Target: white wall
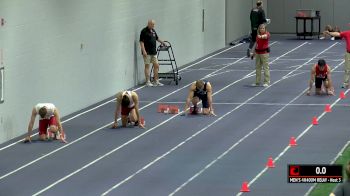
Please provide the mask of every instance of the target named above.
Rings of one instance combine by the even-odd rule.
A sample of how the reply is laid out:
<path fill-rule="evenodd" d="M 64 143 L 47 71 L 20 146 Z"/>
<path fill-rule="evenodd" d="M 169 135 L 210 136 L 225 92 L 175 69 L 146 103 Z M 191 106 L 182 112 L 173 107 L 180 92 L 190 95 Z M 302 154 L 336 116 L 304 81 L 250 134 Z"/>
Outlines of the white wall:
<path fill-rule="evenodd" d="M 33 105 L 39 102 L 52 102 L 59 108 L 63 116 L 67 115 L 113 95 L 120 90 L 128 88 L 143 81 L 143 64 L 138 44 L 139 34 L 142 28 L 146 26 L 147 20 L 152 18 L 156 20 L 156 29 L 161 38 L 172 42 L 178 65 L 183 65 L 200 57 L 225 46 L 225 0 L 192 0 L 25 0 L 0 0 L 0 18 L 4 18 L 6 22 L 4 26 L 0 26 L 0 46 L 3 50 L 3 58 L 5 70 L 5 102 L 0 105 L 0 143 L 25 133 Z M 202 33 L 202 9 L 206 10 L 205 22 L 206 31 Z"/>

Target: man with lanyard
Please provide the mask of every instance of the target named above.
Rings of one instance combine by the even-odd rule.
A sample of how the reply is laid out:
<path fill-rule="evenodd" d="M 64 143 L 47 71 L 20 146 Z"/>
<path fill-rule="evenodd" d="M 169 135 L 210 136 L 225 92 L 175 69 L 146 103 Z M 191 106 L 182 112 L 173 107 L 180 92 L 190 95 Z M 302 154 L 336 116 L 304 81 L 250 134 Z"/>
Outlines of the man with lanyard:
<path fill-rule="evenodd" d="M 326 94 L 330 95 L 334 95 L 334 89 L 332 84 L 331 75 L 331 70 L 329 66 L 330 65 L 327 65 L 324 59 L 319 59 L 317 64 L 313 65 L 313 66 L 311 70 L 311 77 L 309 83 L 309 88 L 307 92 L 307 95 L 311 95 L 311 92 L 314 81 L 315 81 L 316 94 L 319 95 L 323 94 L 322 93 L 322 84 L 323 84 L 326 90 Z"/>
<path fill-rule="evenodd" d="M 249 47 L 247 50 L 247 57 L 250 57 L 251 55 L 251 51 L 256 41 L 256 37 L 258 33 L 258 27 L 262 24 L 267 22 L 267 20 L 265 16 L 265 13 L 263 9 L 263 4 L 261 0 L 258 0 L 256 3 L 256 7 L 252 9 L 250 13 L 251 29 L 251 38 L 250 42 Z"/>
<path fill-rule="evenodd" d="M 329 35 L 333 37 L 339 37 L 345 39 L 346 43 L 345 63 L 344 66 L 345 70 L 343 82 L 342 88 L 349 88 L 350 70 L 350 30 L 346 31 L 338 32 L 331 32 L 327 30 L 323 32 L 325 35 Z"/>
<path fill-rule="evenodd" d="M 198 107 L 197 105 L 201 100 L 203 109 L 202 113 L 205 115 L 215 115 L 214 110 L 212 104 L 212 87 L 210 83 L 210 82 L 205 81 L 201 80 L 196 80 L 198 81 L 193 82 L 190 87 L 188 97 L 187 96 L 184 112 L 186 112 L 190 113 L 189 107 L 192 100 L 193 108 L 192 114 L 197 114 L 198 112 Z"/>
<path fill-rule="evenodd" d="M 125 91 L 117 93 L 116 98 L 116 107 L 114 119 L 114 123 L 111 128 L 115 128 L 119 127 L 117 122 L 119 113 L 121 113 L 121 118 L 123 128 L 124 127 L 126 127 L 128 123 L 134 123 L 134 126 L 140 126 L 138 127 L 144 128 L 144 124 L 140 123 L 139 102 L 138 96 L 136 92 L 132 91 Z"/>
<path fill-rule="evenodd" d="M 66 143 L 65 138 L 65 136 L 62 127 L 58 110 L 53 103 L 39 103 L 32 108 L 32 112 L 30 120 L 28 127 L 28 134 L 24 141 L 25 142 L 31 142 L 31 135 L 35 120 L 36 116 L 38 115 L 40 116 L 39 123 L 39 139 L 42 140 L 47 140 L 51 134 L 55 134 L 55 139 L 60 139 L 64 142 Z"/>

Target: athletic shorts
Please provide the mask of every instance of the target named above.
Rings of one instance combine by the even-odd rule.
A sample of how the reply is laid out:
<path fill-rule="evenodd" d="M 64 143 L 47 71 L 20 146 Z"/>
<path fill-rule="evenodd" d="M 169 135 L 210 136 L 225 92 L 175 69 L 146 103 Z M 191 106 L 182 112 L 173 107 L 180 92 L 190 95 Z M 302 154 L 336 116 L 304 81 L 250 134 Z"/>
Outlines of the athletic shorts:
<path fill-rule="evenodd" d="M 126 107 L 122 107 L 121 110 L 121 115 L 126 116 L 128 116 L 130 114 L 131 110 L 135 109 L 133 108 L 135 107 L 130 108 Z"/>
<path fill-rule="evenodd" d="M 327 75 L 325 78 L 317 78 L 316 76 L 315 81 L 315 87 L 317 88 L 321 88 L 323 81 L 324 83 L 327 79 Z"/>
<path fill-rule="evenodd" d="M 201 99 L 202 103 L 202 107 L 205 108 L 209 108 L 209 103 L 208 102 L 207 95 L 203 96 L 202 96 L 195 94 L 194 97 L 198 97 L 200 101 Z"/>
<path fill-rule="evenodd" d="M 39 122 L 39 135 L 46 134 L 47 132 L 47 128 L 51 126 L 52 125 L 53 125 L 57 126 L 57 122 L 55 116 L 51 116 L 50 119 L 40 119 Z"/>
<path fill-rule="evenodd" d="M 144 61 L 144 64 L 152 64 L 150 63 L 154 64 L 158 64 L 158 62 L 157 55 L 148 55 L 145 57 L 143 57 Z"/>

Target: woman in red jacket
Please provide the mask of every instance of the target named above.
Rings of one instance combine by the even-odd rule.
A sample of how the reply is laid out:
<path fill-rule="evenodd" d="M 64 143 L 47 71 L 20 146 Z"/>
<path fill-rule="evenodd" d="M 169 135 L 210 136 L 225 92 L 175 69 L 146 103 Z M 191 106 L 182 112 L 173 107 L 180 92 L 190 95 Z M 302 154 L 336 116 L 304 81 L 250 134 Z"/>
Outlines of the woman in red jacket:
<path fill-rule="evenodd" d="M 261 24 L 258 29 L 258 34 L 257 32 L 255 51 L 253 55 L 250 57 L 253 59 L 255 55 L 256 61 L 256 80 L 255 84 L 252 85 L 255 86 L 259 86 L 261 81 L 261 77 L 262 67 L 264 70 L 264 82 L 263 86 L 266 87 L 270 85 L 270 74 L 268 61 L 269 59 L 269 51 L 270 53 L 269 45 L 270 33 L 266 30 L 266 26 L 265 24 Z"/>

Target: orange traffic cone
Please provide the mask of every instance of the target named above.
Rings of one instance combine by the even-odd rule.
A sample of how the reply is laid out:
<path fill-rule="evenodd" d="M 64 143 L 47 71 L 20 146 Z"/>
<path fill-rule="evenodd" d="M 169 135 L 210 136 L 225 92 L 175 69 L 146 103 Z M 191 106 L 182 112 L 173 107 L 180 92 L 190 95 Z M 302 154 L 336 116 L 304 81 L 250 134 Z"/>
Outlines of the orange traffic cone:
<path fill-rule="evenodd" d="M 267 164 L 265 165 L 269 168 L 275 168 L 275 163 L 274 165 L 273 159 L 274 158 L 270 157 L 269 156 Z"/>
<path fill-rule="evenodd" d="M 341 91 L 340 94 L 339 98 L 341 99 L 345 99 L 346 97 L 344 91 Z"/>
<path fill-rule="evenodd" d="M 330 104 L 326 104 L 325 108 L 325 112 L 331 112 L 332 111 L 331 108 Z"/>
<path fill-rule="evenodd" d="M 318 121 L 317 117 L 313 117 L 312 122 L 313 125 L 318 125 Z"/>
<path fill-rule="evenodd" d="M 291 137 L 290 139 L 289 146 L 293 147 L 296 146 L 297 146 L 296 140 L 295 137 Z"/>
<path fill-rule="evenodd" d="M 240 192 L 250 192 L 248 185 L 248 182 L 246 181 L 244 182 L 243 182 Z"/>

